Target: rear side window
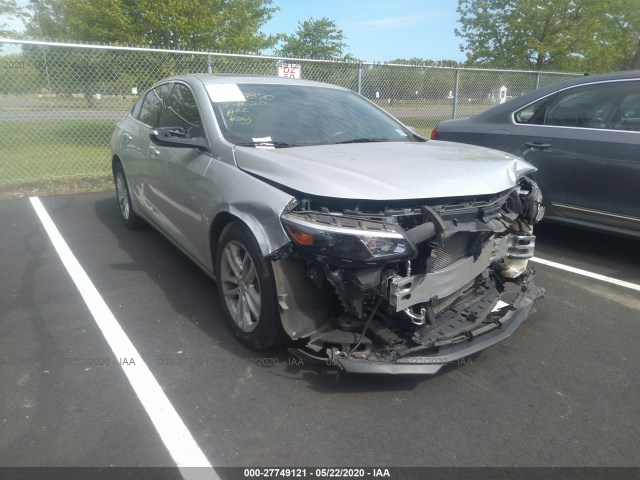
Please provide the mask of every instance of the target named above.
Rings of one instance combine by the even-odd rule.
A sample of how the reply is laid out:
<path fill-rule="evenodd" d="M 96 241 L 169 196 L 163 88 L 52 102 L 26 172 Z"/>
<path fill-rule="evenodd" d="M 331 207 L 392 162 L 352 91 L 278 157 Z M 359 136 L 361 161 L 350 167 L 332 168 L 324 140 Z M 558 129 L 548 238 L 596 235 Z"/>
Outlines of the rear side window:
<path fill-rule="evenodd" d="M 143 100 L 138 114 L 136 118 L 150 127 L 156 127 L 160 125 L 163 103 L 169 91 L 170 84 L 163 84 L 148 91 Z"/>
<path fill-rule="evenodd" d="M 202 123 L 200 115 L 196 101 L 190 89 L 185 84 L 175 83 L 171 92 L 165 103 L 165 107 L 164 116 L 161 123 L 162 127 L 172 127 L 181 128 L 191 137 L 196 137 L 203 136 Z"/>
<path fill-rule="evenodd" d="M 548 97 L 537 101 L 516 112 L 514 116 L 516 123 L 527 124 L 540 124 L 544 119 L 546 107 L 549 101 Z"/>

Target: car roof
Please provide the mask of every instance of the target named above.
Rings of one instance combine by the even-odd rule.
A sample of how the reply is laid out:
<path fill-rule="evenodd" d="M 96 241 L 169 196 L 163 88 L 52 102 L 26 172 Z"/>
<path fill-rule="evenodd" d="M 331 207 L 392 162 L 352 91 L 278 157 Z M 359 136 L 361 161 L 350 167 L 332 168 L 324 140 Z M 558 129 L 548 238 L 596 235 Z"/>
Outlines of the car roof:
<path fill-rule="evenodd" d="M 586 74 L 576 78 L 550 85 L 529 93 L 534 95 L 532 96 L 543 96 L 548 94 L 568 87 L 605 81 L 633 79 L 640 79 L 640 70 L 633 70 L 635 71 L 630 71 L 593 75 Z M 536 92 L 539 95 L 535 95 Z"/>
<path fill-rule="evenodd" d="M 547 96 L 553 93 L 570 87 L 587 84 L 601 82 L 620 80 L 627 80 L 640 79 L 640 70 L 628 71 L 594 75 L 585 75 L 566 81 L 554 84 L 529 92 L 479 114 L 475 118 L 480 118 L 488 120 L 496 115 L 500 116 L 505 111 L 509 112 L 533 102 L 540 98 Z"/>
<path fill-rule="evenodd" d="M 311 86 L 347 90 L 345 88 L 330 84 L 315 81 L 264 75 L 221 74 L 216 74 L 196 73 L 171 77 L 164 79 L 159 83 L 167 81 L 184 81 L 188 83 L 197 82 L 205 85 L 214 84 L 227 84 L 231 83 L 240 84 L 279 84 L 294 85 Z"/>

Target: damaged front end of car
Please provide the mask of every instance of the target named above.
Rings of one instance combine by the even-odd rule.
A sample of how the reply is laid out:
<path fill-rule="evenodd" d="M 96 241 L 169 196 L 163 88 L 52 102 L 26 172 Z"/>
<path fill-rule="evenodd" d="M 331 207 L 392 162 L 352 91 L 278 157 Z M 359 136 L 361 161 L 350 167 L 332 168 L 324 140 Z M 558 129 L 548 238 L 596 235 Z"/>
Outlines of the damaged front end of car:
<path fill-rule="evenodd" d="M 533 255 L 535 243 L 532 227 L 544 214 L 540 190 L 532 180 L 523 176 L 515 188 L 490 196 L 408 201 L 362 201 L 298 197 L 281 214 L 281 223 L 292 242 L 271 255 L 283 328 L 297 344 L 290 352 L 303 359 L 323 362 L 349 372 L 403 374 L 433 374 L 446 364 L 466 357 L 508 337 L 532 311 L 534 301 L 545 294 L 533 282 L 534 272 L 527 262 Z"/>

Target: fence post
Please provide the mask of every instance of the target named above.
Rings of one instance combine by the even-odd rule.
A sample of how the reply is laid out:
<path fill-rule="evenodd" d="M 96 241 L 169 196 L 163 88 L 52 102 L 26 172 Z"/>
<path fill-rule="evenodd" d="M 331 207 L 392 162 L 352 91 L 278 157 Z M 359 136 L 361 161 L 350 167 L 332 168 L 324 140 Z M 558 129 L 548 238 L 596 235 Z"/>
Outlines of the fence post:
<path fill-rule="evenodd" d="M 457 108 L 457 101 L 458 95 L 459 81 L 460 71 L 459 67 L 456 71 L 454 87 L 453 101 L 452 118 L 454 119 L 456 118 Z"/>
<path fill-rule="evenodd" d="M 207 54 L 207 73 L 210 74 L 212 73 L 212 68 L 211 55 L 209 54 Z"/>
<path fill-rule="evenodd" d="M 539 89 L 540 81 L 540 71 L 536 72 L 536 82 L 535 89 L 537 90 Z"/>
<path fill-rule="evenodd" d="M 362 87 L 362 63 L 359 63 L 358 66 L 358 76 L 357 89 L 357 93 L 361 95 Z"/>

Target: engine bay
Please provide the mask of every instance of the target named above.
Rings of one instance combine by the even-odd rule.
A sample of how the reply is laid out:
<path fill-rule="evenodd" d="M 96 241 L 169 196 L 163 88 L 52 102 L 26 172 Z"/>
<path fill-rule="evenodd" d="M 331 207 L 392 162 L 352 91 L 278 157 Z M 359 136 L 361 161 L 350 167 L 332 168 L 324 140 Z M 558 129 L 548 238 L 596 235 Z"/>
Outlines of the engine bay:
<path fill-rule="evenodd" d="M 533 284 L 534 271 L 527 265 L 536 247 L 532 226 L 543 217 L 542 197 L 536 183 L 524 176 L 516 187 L 493 196 L 392 202 L 356 201 L 304 197 L 292 203 L 281 216 L 282 223 L 292 242 L 272 256 L 283 326 L 296 345 L 289 350 L 300 358 L 322 362 L 348 370 L 377 372 L 380 365 L 392 364 L 403 372 L 401 365 L 433 365 L 430 358 L 502 327 L 525 302 L 528 311 L 534 300 L 545 294 Z"/>

